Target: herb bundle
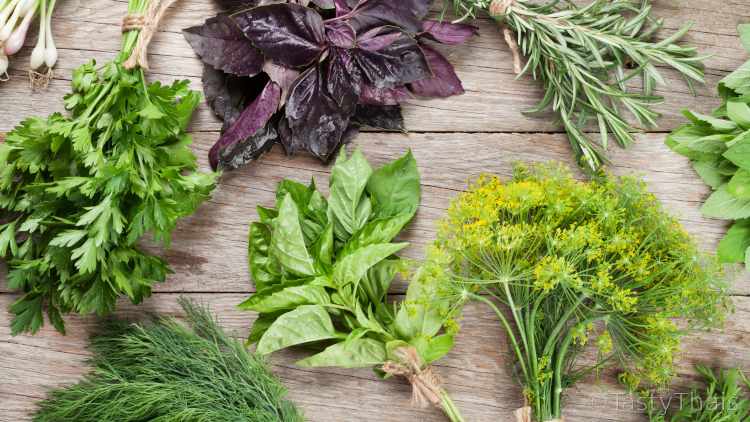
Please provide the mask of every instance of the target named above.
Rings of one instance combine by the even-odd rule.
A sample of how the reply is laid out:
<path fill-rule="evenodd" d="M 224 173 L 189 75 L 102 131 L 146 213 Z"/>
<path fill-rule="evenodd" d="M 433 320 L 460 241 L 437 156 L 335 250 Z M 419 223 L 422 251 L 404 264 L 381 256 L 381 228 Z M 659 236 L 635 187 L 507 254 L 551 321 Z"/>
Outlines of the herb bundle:
<path fill-rule="evenodd" d="M 226 335 L 208 310 L 184 299 L 179 299 L 188 321 L 187 327 L 172 319 L 159 319 L 150 324 L 130 324 L 119 322 L 109 324 L 103 334 L 93 337 L 91 342 L 93 371 L 78 384 L 51 392 L 49 398 L 42 402 L 34 417 L 34 422 L 88 422 L 113 421 L 130 422 L 153 420 L 168 422 L 189 421 L 229 422 L 234 421 L 275 422 L 303 422 L 303 417 L 293 404 L 285 399 L 286 390 L 267 368 L 263 358 L 248 352 L 242 344 Z"/>
<path fill-rule="evenodd" d="M 592 372 L 609 365 L 618 366 L 623 372 L 620 378 L 630 384 L 663 384 L 673 376 L 673 362 L 685 329 L 719 325 L 730 304 L 723 285 L 710 261 L 704 262 L 692 241 L 676 220 L 666 215 L 655 198 L 646 192 L 643 184 L 632 179 L 603 178 L 591 183 L 576 182 L 563 167 L 547 165 L 529 168 L 521 166 L 515 169 L 513 180 L 505 184 L 495 177 L 483 176 L 464 194 L 452 203 L 440 230 L 437 244 L 452 261 L 452 271 L 473 299 L 485 303 L 496 312 L 509 339 L 516 360 L 515 365 L 528 405 L 517 412 L 520 418 L 533 416 L 537 421 L 558 420 L 562 417 L 564 391 Z M 590 342 L 598 351 L 598 358 L 593 364 L 583 364 L 578 359 Z M 684 320 L 687 327 L 678 327 L 676 320 Z"/>
<path fill-rule="evenodd" d="M 124 34 L 122 51 L 114 61 L 98 67 L 93 61 L 75 70 L 72 79 L 73 91 L 64 98 L 71 117 L 56 113 L 46 118 L 29 118 L 9 133 L 0 148 L 0 256 L 8 259 L 10 288 L 23 290 L 24 295 L 11 306 L 13 333 L 36 332 L 42 325 L 44 307 L 55 329 L 64 332 L 63 314 L 68 312 L 107 314 L 113 310 L 118 296 L 125 295 L 136 304 L 148 296 L 154 283 L 163 281 L 170 270 L 166 262 L 140 249 L 136 243 L 148 232 L 168 246 L 171 233 L 179 219 L 192 213 L 214 188 L 215 175 L 196 172 L 197 162 L 190 148 L 191 138 L 185 131 L 201 95 L 189 90 L 187 80 L 164 86 L 159 83 L 146 84 L 144 73 L 146 48 L 152 29 L 142 31 L 134 28 Z M 147 15 L 151 22 L 166 9 L 156 0 L 130 0 L 128 11 L 131 16 Z"/>
<path fill-rule="evenodd" d="M 514 54 L 516 73 L 520 75 L 529 73 L 544 85 L 545 95 L 538 105 L 526 113 L 535 114 L 550 108 L 559 115 L 580 165 L 590 171 L 598 170 L 606 160 L 603 151 L 607 149 L 610 135 L 624 148 L 633 143 L 635 128 L 622 116 L 625 111 L 633 115 L 640 125 L 654 126 L 658 114 L 650 107 L 663 99 L 654 94 L 654 86 L 666 84 L 657 66 L 671 67 L 680 73 L 689 85 L 694 81 L 702 83 L 704 78 L 702 63 L 704 57 L 698 56 L 695 48 L 681 46 L 677 43 L 688 31 L 689 25 L 660 41 L 652 41 L 653 34 L 662 27 L 662 21 L 650 18 L 651 5 L 649 0 L 594 0 L 581 8 L 571 1 L 548 0 L 537 4 L 527 0 L 453 0 L 455 11 L 463 19 L 476 17 L 481 10 L 486 12 L 504 26 L 505 39 Z M 582 128 L 592 119 L 596 121 L 601 135 L 598 143 L 588 137 Z M 638 76 L 642 79 L 642 86 L 639 90 L 626 84 Z M 528 58 L 526 65 L 522 67 L 520 54 Z"/>
<path fill-rule="evenodd" d="M 33 86 L 45 85 L 52 76 L 52 70 L 57 61 L 58 55 L 52 32 L 51 18 L 56 4 L 56 0 L 0 0 L 0 78 L 7 78 L 7 72 L 9 65 L 9 57 L 19 52 L 23 46 L 29 29 L 35 17 L 39 15 L 39 28 L 38 41 L 31 55 L 30 70 Z M 44 74 L 38 73 L 44 66 L 48 71 Z"/>
<path fill-rule="evenodd" d="M 695 368 L 703 376 L 705 385 L 704 389 L 693 389 L 686 402 L 680 401 L 680 408 L 668 418 L 668 411 L 661 411 L 656 409 L 654 402 L 650 397 L 645 397 L 646 408 L 650 422 L 664 422 L 668 420 L 672 422 L 746 422 L 750 421 L 750 399 L 742 388 L 750 388 L 750 380 L 738 369 L 721 369 L 714 371 L 709 368 L 700 365 Z"/>
<path fill-rule="evenodd" d="M 340 147 L 355 135 L 361 124 L 389 130 L 404 130 L 399 104 L 413 95 L 421 97 L 445 97 L 463 93 L 463 88 L 450 63 L 426 41 L 452 45 L 463 43 L 477 32 L 473 26 L 425 20 L 429 0 L 315 0 L 308 7 L 293 2 L 265 5 L 255 0 L 219 2 L 232 9 L 247 8 L 233 14 L 221 14 L 206 21 L 204 25 L 184 30 L 185 36 L 205 64 L 203 81 L 206 98 L 216 115 L 224 121 L 223 134 L 208 155 L 213 168 L 235 168 L 257 158 L 279 141 L 289 155 L 303 150 L 327 163 Z"/>
<path fill-rule="evenodd" d="M 461 416 L 429 365 L 451 351 L 458 326 L 456 322 L 462 301 L 454 292 L 443 270 L 442 256 L 433 252 L 426 263 L 414 273 L 404 302 L 398 304 L 388 303 L 387 292 L 394 277 L 408 265 L 394 255 L 408 244 L 391 242 L 415 214 L 420 200 L 419 173 L 411 153 L 374 171 L 359 150 L 347 159 L 343 150 L 332 170 L 329 199 L 325 199 L 313 184 L 306 186 L 286 179 L 278 186 L 276 209 L 258 207 L 260 221 L 251 224 L 249 239 L 250 268 L 257 292 L 239 307 L 261 313 L 251 331 L 249 341 L 257 344 L 257 352 L 263 354 L 303 344 L 318 352 L 297 363 L 302 366 L 374 367 L 382 375 L 397 375 L 407 377 L 412 384 L 415 404 L 439 406 L 453 421 L 462 421 Z"/>
<path fill-rule="evenodd" d="M 740 68 L 723 79 L 719 84 L 719 93 L 723 100 L 722 105 L 709 116 L 689 111 L 684 112 L 690 123 L 678 128 L 667 138 L 666 143 L 672 150 L 689 158 L 698 174 L 715 191 L 706 201 L 701 210 L 705 216 L 735 221 L 719 245 L 718 256 L 722 263 L 750 263 L 750 169 L 750 95 L 750 61 Z M 750 52 L 750 25 L 740 25 L 739 30 L 745 48 Z"/>

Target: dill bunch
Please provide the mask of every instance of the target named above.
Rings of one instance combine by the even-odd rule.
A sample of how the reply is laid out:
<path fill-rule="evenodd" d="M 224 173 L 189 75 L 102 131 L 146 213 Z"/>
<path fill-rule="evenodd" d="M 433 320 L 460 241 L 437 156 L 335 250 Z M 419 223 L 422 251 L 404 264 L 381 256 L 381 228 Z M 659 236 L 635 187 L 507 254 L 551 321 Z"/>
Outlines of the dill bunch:
<path fill-rule="evenodd" d="M 207 309 L 183 298 L 180 303 L 186 314 L 188 326 L 184 326 L 172 319 L 159 319 L 148 325 L 116 322 L 106 328 L 104 334 L 94 337 L 91 342 L 93 371 L 78 384 L 51 392 L 48 399 L 42 402 L 33 420 L 39 422 L 161 421 L 166 422 L 186 421 L 225 422 L 251 421 L 256 422 L 303 422 L 303 417 L 293 404 L 285 399 L 286 390 L 269 371 L 261 357 L 248 352 L 241 343 L 227 336 Z"/>
<path fill-rule="evenodd" d="M 657 66 L 672 68 L 682 75 L 692 90 L 692 82 L 704 83 L 703 61 L 707 56 L 699 56 L 696 49 L 678 44 L 691 27 L 686 26 L 661 41 L 652 41 L 653 36 L 663 25 L 663 20 L 651 18 L 651 2 L 647 0 L 595 0 L 580 8 L 571 1 L 551 0 L 537 3 L 525 0 L 453 0 L 455 11 L 463 19 L 474 18 L 483 10 L 504 26 L 505 38 L 515 56 L 515 69 L 519 76 L 528 73 L 544 85 L 545 95 L 539 104 L 524 113 L 535 114 L 550 108 L 559 115 L 580 165 L 586 170 L 595 171 L 607 160 L 604 153 L 612 136 L 622 148 L 634 143 L 633 132 L 639 131 L 623 117 L 625 110 L 633 115 L 640 126 L 656 126 L 657 113 L 651 106 L 663 100 L 653 92 L 656 85 L 666 85 L 665 80 Z M 598 142 L 587 135 L 582 128 L 590 119 L 597 122 L 600 134 Z M 628 82 L 636 78 L 642 79 L 641 88 L 628 86 Z M 527 64 L 523 68 L 519 55 L 527 57 Z"/>
<path fill-rule="evenodd" d="M 717 264 L 699 253 L 693 241 L 675 219 L 665 213 L 656 199 L 646 191 L 644 183 L 631 178 L 602 177 L 590 183 L 576 181 L 564 167 L 549 164 L 532 167 L 517 166 L 512 180 L 506 183 L 493 176 L 483 176 L 452 203 L 439 231 L 437 245 L 452 257 L 451 267 L 457 281 L 473 299 L 485 303 L 497 313 L 515 354 L 518 373 L 530 408 L 518 410 L 532 412 L 538 421 L 561 419 L 564 391 L 591 373 L 609 365 L 622 370 L 620 378 L 631 385 L 663 385 L 672 378 L 682 336 L 690 329 L 708 328 L 720 325 L 731 306 Z M 588 345 L 598 350 L 596 361 L 583 363 L 578 359 Z"/>

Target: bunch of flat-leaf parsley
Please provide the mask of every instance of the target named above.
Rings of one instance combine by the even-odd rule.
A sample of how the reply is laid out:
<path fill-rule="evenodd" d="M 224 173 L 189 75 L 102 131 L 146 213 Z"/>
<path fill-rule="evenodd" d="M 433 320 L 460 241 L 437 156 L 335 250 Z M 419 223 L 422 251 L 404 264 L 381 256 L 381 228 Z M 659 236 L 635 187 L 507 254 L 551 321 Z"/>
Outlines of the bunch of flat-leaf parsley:
<path fill-rule="evenodd" d="M 196 172 L 196 159 L 190 149 L 191 139 L 184 131 L 201 96 L 188 88 L 187 81 L 176 82 L 170 86 L 145 82 L 142 59 L 133 67 L 125 62 L 139 46 L 140 29 L 125 32 L 122 51 L 114 61 L 101 66 L 92 61 L 74 71 L 72 81 L 73 91 L 64 98 L 71 117 L 56 113 L 46 118 L 29 118 L 12 131 L 0 148 L 0 256 L 7 259 L 9 268 L 8 287 L 23 291 L 23 295 L 9 308 L 14 315 L 12 333 L 35 332 L 42 326 L 45 307 L 52 325 L 64 332 L 63 314 L 71 312 L 106 314 L 113 310 L 118 296 L 125 294 L 136 303 L 149 295 L 153 284 L 164 280 L 169 268 L 165 261 L 138 248 L 137 242 L 147 231 L 166 245 L 178 219 L 192 213 L 214 188 L 215 175 Z M 128 13 L 132 16 L 143 14 L 149 6 L 149 0 L 130 0 Z"/>

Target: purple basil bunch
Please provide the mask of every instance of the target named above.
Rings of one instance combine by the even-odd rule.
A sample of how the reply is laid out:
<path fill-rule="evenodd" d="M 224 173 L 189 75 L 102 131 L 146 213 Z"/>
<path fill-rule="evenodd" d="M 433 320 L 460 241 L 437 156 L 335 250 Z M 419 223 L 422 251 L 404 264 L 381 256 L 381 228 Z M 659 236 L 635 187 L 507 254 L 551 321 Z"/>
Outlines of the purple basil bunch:
<path fill-rule="evenodd" d="M 205 64 L 203 80 L 206 99 L 215 113 L 224 121 L 222 136 L 208 154 L 213 168 L 236 168 L 256 158 L 280 141 L 288 155 L 303 150 L 326 162 L 364 125 L 390 130 L 404 130 L 399 103 L 413 97 L 446 97 L 463 93 L 463 87 L 452 66 L 442 54 L 430 46 L 426 41 L 452 45 L 461 44 L 476 33 L 476 28 L 469 25 L 426 20 L 429 0 L 314 0 L 310 6 L 293 3 L 281 3 L 258 5 L 257 1 L 222 0 L 223 6 L 245 9 L 229 14 L 223 13 L 206 21 L 204 25 L 185 29 L 185 37 Z"/>

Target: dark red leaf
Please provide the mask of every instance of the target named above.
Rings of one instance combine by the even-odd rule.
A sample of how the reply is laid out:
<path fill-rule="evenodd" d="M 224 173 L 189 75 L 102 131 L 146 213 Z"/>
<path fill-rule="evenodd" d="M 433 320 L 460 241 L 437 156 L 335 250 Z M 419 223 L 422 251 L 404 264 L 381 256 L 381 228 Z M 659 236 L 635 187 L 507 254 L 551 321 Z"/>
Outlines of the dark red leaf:
<path fill-rule="evenodd" d="M 207 20 L 204 25 L 188 28 L 183 31 L 185 37 L 197 55 L 206 63 L 219 70 L 239 76 L 254 76 L 260 72 L 265 58 L 244 36 L 242 32 L 227 15 L 221 14 Z"/>
<path fill-rule="evenodd" d="M 402 86 L 391 88 L 376 88 L 368 84 L 363 84 L 361 88 L 360 97 L 360 104 L 369 105 L 379 105 L 383 106 L 388 105 L 397 105 L 413 97 L 412 96 L 406 87 Z"/>
<path fill-rule="evenodd" d="M 388 88 L 432 77 L 426 58 L 415 40 L 407 34 L 401 33 L 401 36 L 380 51 L 369 51 L 358 48 L 354 56 L 356 61 L 369 83 L 377 88 Z"/>
<path fill-rule="evenodd" d="M 311 0 L 312 3 L 316 5 L 322 9 L 332 9 L 335 7 L 334 0 Z"/>
<path fill-rule="evenodd" d="M 448 22 L 443 22 L 432 20 L 426 20 L 423 22 L 422 35 L 425 37 L 443 44 L 454 45 L 458 45 L 464 43 L 473 36 L 478 34 L 478 28 L 467 24 L 456 24 Z"/>
<path fill-rule="evenodd" d="M 209 161 L 213 169 L 216 169 L 219 163 L 219 159 L 223 151 L 234 147 L 234 145 L 251 137 L 267 124 L 269 120 L 278 109 L 281 91 L 279 86 L 273 82 L 269 81 L 263 91 L 242 113 L 232 126 L 223 134 L 219 140 L 211 149 L 209 153 Z"/>
<path fill-rule="evenodd" d="M 357 44 L 359 48 L 370 51 L 379 51 L 391 45 L 403 35 L 403 33 L 394 27 L 378 27 L 370 30 L 357 38 Z"/>
<path fill-rule="evenodd" d="M 332 45 L 343 48 L 353 48 L 356 36 L 353 28 L 346 22 L 342 20 L 331 22 L 325 26 L 327 39 Z"/>
<path fill-rule="evenodd" d="M 350 12 L 356 4 L 356 1 L 350 0 L 334 0 L 334 4 L 336 12 L 336 17 L 340 17 Z M 350 3 L 354 3 L 353 5 Z"/>
<path fill-rule="evenodd" d="M 353 15 L 349 21 L 357 33 L 363 33 L 373 28 L 388 25 L 396 26 L 410 33 L 415 34 L 422 30 L 422 20 L 428 11 L 429 4 L 429 0 L 362 0 L 355 9 Z"/>
<path fill-rule="evenodd" d="M 454 68 L 442 54 L 427 45 L 421 45 L 422 49 L 429 63 L 431 69 L 434 76 L 413 82 L 410 86 L 412 92 L 418 96 L 429 97 L 445 97 L 463 94 L 464 90 L 461 81 L 455 73 Z"/>
<path fill-rule="evenodd" d="M 269 79 L 262 74 L 252 78 L 246 77 L 238 77 L 224 73 L 204 63 L 204 70 L 202 79 L 204 92 L 207 103 L 215 114 L 224 121 L 224 130 L 228 129 L 240 115 L 247 105 L 259 95 Z"/>
<path fill-rule="evenodd" d="M 278 64 L 290 67 L 304 67 L 315 61 L 321 53 L 325 44 L 324 28 L 323 21 L 320 15 L 312 9 L 296 4 L 272 4 L 251 9 L 233 14 L 232 18 L 248 39 L 269 58 Z"/>
<path fill-rule="evenodd" d="M 282 94 L 281 97 L 281 105 L 285 104 L 290 88 L 299 76 L 300 72 L 294 69 L 289 68 L 274 64 L 271 60 L 267 60 L 263 67 L 263 71 L 267 74 L 270 79 L 281 87 Z"/>
<path fill-rule="evenodd" d="M 330 49 L 330 60 L 328 64 L 328 71 L 326 80 L 328 93 L 342 108 L 351 108 L 355 106 L 358 101 L 362 82 L 361 72 L 352 58 L 352 50 L 337 48 Z"/>
<path fill-rule="evenodd" d="M 286 107 L 286 123 L 280 123 L 281 139 L 287 153 L 292 154 L 299 150 L 306 150 L 316 157 L 327 162 L 339 148 L 344 140 L 344 136 L 349 126 L 349 119 L 355 110 L 355 106 L 347 107 L 342 107 L 327 94 L 320 67 L 312 67 L 301 74 L 291 91 Z"/>
<path fill-rule="evenodd" d="M 355 114 L 352 120 L 358 124 L 378 129 L 394 131 L 405 131 L 404 124 L 404 120 L 401 111 L 401 107 L 397 105 L 385 106 L 359 105 Z"/>
<path fill-rule="evenodd" d="M 249 162 L 257 159 L 264 153 L 271 149 L 275 143 L 279 140 L 279 135 L 273 120 L 271 120 L 263 127 L 251 136 L 236 143 L 219 152 L 219 160 L 218 167 L 227 170 L 233 170 L 243 166 Z"/>

